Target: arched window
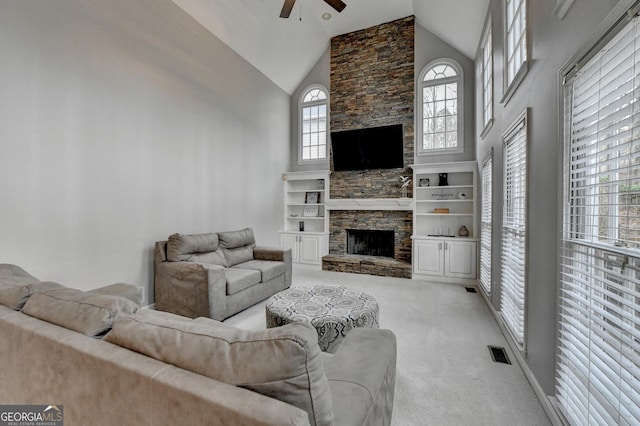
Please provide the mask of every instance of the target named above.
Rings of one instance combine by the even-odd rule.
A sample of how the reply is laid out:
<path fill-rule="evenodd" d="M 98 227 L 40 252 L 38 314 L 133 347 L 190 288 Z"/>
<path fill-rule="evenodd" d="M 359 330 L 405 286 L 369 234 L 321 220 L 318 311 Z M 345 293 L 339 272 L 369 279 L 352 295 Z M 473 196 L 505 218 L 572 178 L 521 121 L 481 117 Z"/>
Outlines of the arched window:
<path fill-rule="evenodd" d="M 323 86 L 317 85 L 313 85 L 306 89 L 301 96 L 300 100 L 299 115 L 299 162 L 306 162 L 324 160 L 327 158 L 327 135 L 328 113 L 328 98 L 327 91 Z"/>
<path fill-rule="evenodd" d="M 418 139 L 417 144 L 418 154 L 427 154 L 447 152 L 463 152 L 463 90 L 462 69 L 458 63 L 449 59 L 441 59 L 431 63 L 424 68 L 419 77 L 418 90 L 418 120 L 416 120 L 418 128 Z"/>

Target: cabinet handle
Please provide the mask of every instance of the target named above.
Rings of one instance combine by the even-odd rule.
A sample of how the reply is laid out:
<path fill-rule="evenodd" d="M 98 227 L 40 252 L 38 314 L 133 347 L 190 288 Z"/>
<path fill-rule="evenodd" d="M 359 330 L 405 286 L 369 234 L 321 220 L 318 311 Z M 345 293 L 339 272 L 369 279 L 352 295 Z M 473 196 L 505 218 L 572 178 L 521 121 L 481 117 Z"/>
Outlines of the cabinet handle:
<path fill-rule="evenodd" d="M 441 249 L 442 251 L 442 242 L 440 242 L 438 246 L 440 251 Z"/>
<path fill-rule="evenodd" d="M 445 250 L 448 250 L 448 243 L 446 242 L 444 243 L 445 247 Z"/>

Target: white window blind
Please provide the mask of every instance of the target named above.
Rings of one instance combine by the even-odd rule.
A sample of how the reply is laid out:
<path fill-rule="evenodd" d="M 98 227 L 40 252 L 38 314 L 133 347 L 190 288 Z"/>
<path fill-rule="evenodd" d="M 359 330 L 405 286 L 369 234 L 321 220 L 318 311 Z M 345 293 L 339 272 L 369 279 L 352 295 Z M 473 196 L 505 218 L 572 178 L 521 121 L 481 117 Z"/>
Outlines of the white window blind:
<path fill-rule="evenodd" d="M 501 262 L 502 260 L 501 314 L 505 323 L 511 332 L 516 342 L 520 347 L 524 349 L 525 295 L 526 269 L 526 212 L 527 190 L 527 136 L 526 115 L 522 115 L 505 135 L 504 140 L 504 165 L 503 186 L 504 196 L 502 230 L 501 235 L 502 243 Z"/>
<path fill-rule="evenodd" d="M 505 24 L 506 38 L 506 58 L 507 86 L 511 85 L 521 67 L 527 60 L 526 12 L 526 0 L 506 0 Z"/>
<path fill-rule="evenodd" d="M 483 103 L 482 107 L 483 115 L 482 119 L 483 129 L 487 128 L 493 118 L 493 73 L 492 50 L 492 43 L 491 26 L 489 23 L 482 44 L 482 95 Z"/>
<path fill-rule="evenodd" d="M 492 156 L 488 155 L 482 165 L 481 180 L 482 195 L 481 218 L 480 251 L 480 284 L 486 293 L 490 295 L 491 289 L 491 276 L 492 236 Z"/>
<path fill-rule="evenodd" d="M 571 425 L 597 424 L 640 425 L 640 139 L 640 27 L 636 17 L 600 49 L 565 85 L 565 154 L 562 249 L 560 270 L 559 325 L 556 378 L 556 396 L 561 410 Z"/>

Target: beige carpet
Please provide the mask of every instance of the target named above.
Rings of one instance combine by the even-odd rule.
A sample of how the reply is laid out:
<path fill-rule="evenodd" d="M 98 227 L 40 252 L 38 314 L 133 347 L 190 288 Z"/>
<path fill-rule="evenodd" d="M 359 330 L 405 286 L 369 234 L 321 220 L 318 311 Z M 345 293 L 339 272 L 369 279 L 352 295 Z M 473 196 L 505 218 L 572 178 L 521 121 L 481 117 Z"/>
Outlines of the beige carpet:
<path fill-rule="evenodd" d="M 478 293 L 467 293 L 462 285 L 430 283 L 424 281 L 330 272 L 294 266 L 293 285 L 336 284 L 361 289 L 377 299 L 380 309 L 380 327 L 393 330 L 398 340 L 398 355 L 395 400 L 392 424 L 397 426 L 416 425 L 550 425 L 549 421 L 534 393 L 516 361 L 489 310 Z M 230 318 L 226 322 L 242 328 L 255 330 L 265 328 L 264 301 Z M 504 346 L 513 365 L 496 363 L 492 361 L 487 345 Z"/>

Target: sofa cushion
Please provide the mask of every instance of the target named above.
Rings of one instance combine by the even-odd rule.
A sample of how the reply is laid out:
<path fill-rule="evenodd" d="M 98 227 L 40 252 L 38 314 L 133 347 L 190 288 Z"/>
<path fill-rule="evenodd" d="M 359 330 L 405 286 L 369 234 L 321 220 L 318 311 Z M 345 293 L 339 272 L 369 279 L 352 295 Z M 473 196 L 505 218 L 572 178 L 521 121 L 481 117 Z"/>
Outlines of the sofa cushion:
<path fill-rule="evenodd" d="M 57 288 L 62 288 L 63 286 L 57 283 L 48 281 L 39 281 L 31 276 L 0 276 L 0 304 L 4 305 L 12 309 L 17 310 L 22 309 L 27 300 L 35 293 Z"/>
<path fill-rule="evenodd" d="M 257 260 L 250 260 L 250 261 L 241 263 L 233 266 L 233 269 L 238 268 L 246 269 L 255 270 L 259 271 L 261 275 L 261 281 L 264 282 L 270 281 L 272 279 L 284 274 L 286 270 L 286 266 L 284 262 L 277 261 Z"/>
<path fill-rule="evenodd" d="M 219 245 L 218 235 L 214 233 L 194 234 L 187 235 L 177 233 L 169 236 L 167 243 L 167 261 L 187 261 L 218 265 L 223 266 L 227 266 L 223 253 Z"/>
<path fill-rule="evenodd" d="M 117 296 L 88 293 L 79 290 L 67 288 L 59 288 L 33 294 L 26 303 L 22 312 L 31 316 L 78 332 L 93 337 L 102 335 L 108 331 L 118 317 L 135 313 L 140 307 L 130 300 L 123 297 Z"/>
<path fill-rule="evenodd" d="M 226 282 L 226 291 L 227 295 L 231 295 L 237 293 L 261 282 L 261 276 L 260 271 L 248 269 L 230 268 L 226 268 L 225 270 Z"/>
<path fill-rule="evenodd" d="M 252 228 L 243 228 L 245 229 L 235 231 L 221 232 L 218 233 L 221 248 L 224 254 L 227 266 L 231 266 L 254 259 L 253 250 L 256 245 Z"/>
<path fill-rule="evenodd" d="M 198 322 L 166 317 L 160 312 L 142 310 L 135 315 L 117 319 L 105 340 L 157 359 L 220 381 L 243 387 L 301 408 L 308 413 L 311 425 L 331 425 L 333 418 L 331 397 L 317 342 L 317 333 L 313 327 L 305 323 L 293 323 L 280 327 L 257 331 L 244 330 L 229 326 L 217 326 L 212 322 Z"/>

